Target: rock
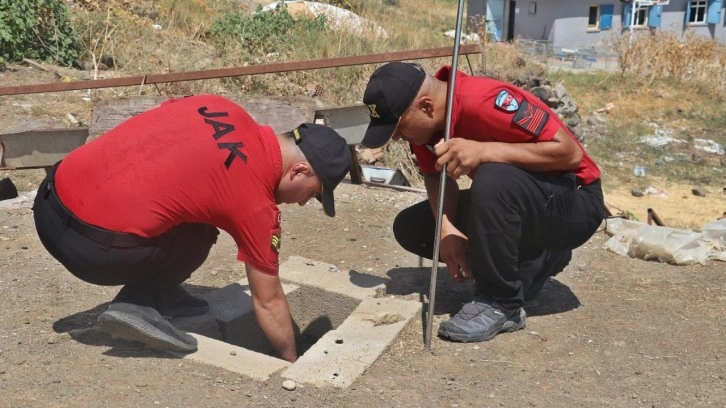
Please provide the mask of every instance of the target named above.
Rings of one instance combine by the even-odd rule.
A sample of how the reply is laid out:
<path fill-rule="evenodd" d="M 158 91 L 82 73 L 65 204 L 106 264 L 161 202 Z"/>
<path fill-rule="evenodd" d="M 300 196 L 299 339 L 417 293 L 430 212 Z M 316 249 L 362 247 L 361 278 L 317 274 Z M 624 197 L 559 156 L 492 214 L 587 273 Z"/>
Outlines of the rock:
<path fill-rule="evenodd" d="M 287 380 L 283 382 L 282 387 L 284 389 L 289 391 L 293 391 L 295 390 L 297 385 L 295 381 L 291 380 Z"/>
<path fill-rule="evenodd" d="M 644 194 L 642 190 L 638 188 L 632 188 L 631 191 L 632 196 L 639 197 L 643 197 Z"/>
<path fill-rule="evenodd" d="M 534 87 L 529 91 L 543 101 L 547 102 L 551 97 L 552 99 L 552 94 L 549 89 L 548 90 L 547 87 L 538 86 L 540 87 Z"/>
<path fill-rule="evenodd" d="M 18 197 L 18 192 L 16 187 L 10 178 L 5 178 L 0 181 L 0 200 L 10 199 Z"/>
<path fill-rule="evenodd" d="M 707 196 L 706 195 L 706 193 L 704 189 L 700 187 L 697 187 L 692 189 L 692 194 L 696 196 L 703 197 Z"/>

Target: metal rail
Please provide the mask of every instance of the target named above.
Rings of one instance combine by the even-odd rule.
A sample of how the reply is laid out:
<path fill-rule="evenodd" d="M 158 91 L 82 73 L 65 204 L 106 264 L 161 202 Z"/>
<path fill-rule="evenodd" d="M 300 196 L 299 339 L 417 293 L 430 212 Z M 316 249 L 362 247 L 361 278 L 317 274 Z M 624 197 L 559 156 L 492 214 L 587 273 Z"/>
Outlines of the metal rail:
<path fill-rule="evenodd" d="M 363 65 L 384 62 L 452 56 L 452 48 L 448 47 L 385 53 L 303 61 L 285 62 L 242 67 L 227 68 L 162 74 L 152 74 L 137 76 L 96 80 L 76 81 L 65 83 L 51 83 L 0 87 L 0 95 L 11 95 L 93 89 L 127 86 L 141 86 L 147 84 L 152 84 L 198 80 L 259 74 L 264 74 L 303 70 L 319 69 L 346 66 Z M 477 44 L 461 46 L 460 54 L 475 54 L 481 52 L 481 47 Z"/>

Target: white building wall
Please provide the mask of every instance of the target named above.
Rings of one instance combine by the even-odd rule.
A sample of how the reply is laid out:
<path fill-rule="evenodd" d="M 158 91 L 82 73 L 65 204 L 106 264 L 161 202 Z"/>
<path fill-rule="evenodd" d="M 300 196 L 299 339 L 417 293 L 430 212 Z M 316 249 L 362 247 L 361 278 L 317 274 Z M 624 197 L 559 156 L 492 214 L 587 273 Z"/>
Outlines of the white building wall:
<path fill-rule="evenodd" d="M 618 36 L 627 30 L 622 23 L 623 7 L 631 5 L 614 1 L 572 0 L 519 0 L 515 11 L 515 25 L 514 32 L 515 38 L 520 38 L 536 40 L 549 40 L 554 47 L 578 49 L 591 47 L 608 48 L 614 36 Z M 660 29 L 676 32 L 692 31 L 697 34 L 726 44 L 726 29 L 724 20 L 726 11 L 722 9 L 720 23 L 707 25 L 687 26 L 685 20 L 687 0 L 671 0 L 669 5 L 664 6 Z M 588 30 L 588 20 L 589 6 L 608 4 L 614 5 L 612 27 L 608 30 Z M 530 3 L 536 3 L 536 14 L 530 14 Z"/>

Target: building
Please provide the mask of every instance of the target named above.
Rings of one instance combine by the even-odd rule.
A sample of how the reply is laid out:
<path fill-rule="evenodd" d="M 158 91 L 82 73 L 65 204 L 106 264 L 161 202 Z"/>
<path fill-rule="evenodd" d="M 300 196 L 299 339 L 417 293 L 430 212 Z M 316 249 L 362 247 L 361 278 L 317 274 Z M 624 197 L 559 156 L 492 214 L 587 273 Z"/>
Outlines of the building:
<path fill-rule="evenodd" d="M 671 32 L 691 32 L 726 44 L 726 28 L 724 20 L 724 0 L 662 0 L 648 1 L 612 0 L 468 0 L 467 28 L 471 29 L 482 24 L 482 16 L 486 16 L 487 30 L 495 40 L 502 41 L 517 39 L 542 40 L 547 42 L 555 48 L 580 49 L 596 47 L 607 48 L 612 38 L 630 30 L 667 30 Z"/>

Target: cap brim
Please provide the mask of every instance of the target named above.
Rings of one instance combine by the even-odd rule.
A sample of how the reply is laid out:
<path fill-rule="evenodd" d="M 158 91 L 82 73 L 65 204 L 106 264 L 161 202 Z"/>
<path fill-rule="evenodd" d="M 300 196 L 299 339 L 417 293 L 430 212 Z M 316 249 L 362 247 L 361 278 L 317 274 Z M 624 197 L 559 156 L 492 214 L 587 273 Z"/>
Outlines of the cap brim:
<path fill-rule="evenodd" d="M 335 212 L 333 191 L 329 189 L 326 189 L 324 185 L 321 194 L 317 195 L 316 197 L 321 203 L 323 207 L 325 214 L 331 217 L 335 217 Z"/>
<path fill-rule="evenodd" d="M 373 149 L 382 147 L 389 141 L 395 130 L 398 124 L 397 122 L 393 123 L 386 123 L 378 124 L 371 122 L 368 127 L 361 143 L 364 147 Z"/>

